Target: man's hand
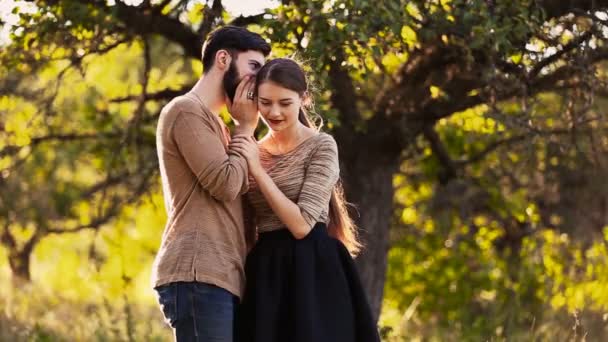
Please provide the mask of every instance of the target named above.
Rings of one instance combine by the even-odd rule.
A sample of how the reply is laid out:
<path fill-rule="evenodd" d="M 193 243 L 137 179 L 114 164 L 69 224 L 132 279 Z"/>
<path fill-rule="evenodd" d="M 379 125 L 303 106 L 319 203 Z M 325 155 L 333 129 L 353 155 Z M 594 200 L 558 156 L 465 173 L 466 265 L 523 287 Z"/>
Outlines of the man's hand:
<path fill-rule="evenodd" d="M 235 94 L 234 101 L 229 109 L 230 114 L 235 123 L 235 134 L 252 136 L 259 120 L 257 102 L 255 98 L 249 98 L 247 94 L 253 94 L 255 85 L 255 76 L 251 75 L 247 75 L 242 79 L 237 88 Z"/>

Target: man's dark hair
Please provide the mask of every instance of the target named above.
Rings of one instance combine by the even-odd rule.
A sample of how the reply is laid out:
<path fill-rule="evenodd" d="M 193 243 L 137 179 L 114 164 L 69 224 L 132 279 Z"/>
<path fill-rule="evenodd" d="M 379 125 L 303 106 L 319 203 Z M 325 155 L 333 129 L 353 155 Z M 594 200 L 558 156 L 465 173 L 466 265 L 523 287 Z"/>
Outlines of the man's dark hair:
<path fill-rule="evenodd" d="M 266 57 L 270 53 L 271 49 L 270 45 L 258 34 L 241 27 L 227 25 L 212 31 L 208 36 L 202 48 L 202 57 L 203 71 L 207 72 L 213 65 L 217 51 L 224 49 L 228 51 L 236 59 L 236 53 L 252 50 L 261 52 Z"/>

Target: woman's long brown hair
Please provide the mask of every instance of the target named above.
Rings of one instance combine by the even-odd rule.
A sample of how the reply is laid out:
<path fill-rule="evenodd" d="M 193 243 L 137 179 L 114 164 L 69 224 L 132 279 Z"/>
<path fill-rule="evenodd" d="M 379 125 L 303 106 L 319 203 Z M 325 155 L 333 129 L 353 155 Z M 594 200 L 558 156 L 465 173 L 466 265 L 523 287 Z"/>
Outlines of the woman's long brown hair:
<path fill-rule="evenodd" d="M 329 207 L 329 218 L 328 231 L 329 235 L 341 241 L 353 256 L 361 250 L 362 246 L 358 239 L 357 228 L 350 216 L 347 209 L 348 203 L 345 199 L 342 183 L 339 179 L 332 192 Z M 294 59 L 284 58 L 277 58 L 264 65 L 257 74 L 256 83 L 256 90 L 264 81 L 271 81 L 285 88 L 295 91 L 302 97 L 306 94 L 310 97 L 308 81 L 305 73 L 301 66 Z M 300 108 L 299 115 L 299 120 L 304 126 L 320 130 L 321 125 L 317 125 L 310 117 L 305 108 Z"/>

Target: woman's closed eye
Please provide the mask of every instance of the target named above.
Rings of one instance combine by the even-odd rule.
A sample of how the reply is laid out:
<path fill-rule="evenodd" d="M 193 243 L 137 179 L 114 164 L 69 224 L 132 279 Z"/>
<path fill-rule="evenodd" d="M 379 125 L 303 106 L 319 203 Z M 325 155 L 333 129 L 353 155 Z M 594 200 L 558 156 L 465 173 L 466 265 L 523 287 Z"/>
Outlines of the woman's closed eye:
<path fill-rule="evenodd" d="M 279 105 L 282 107 L 286 107 L 290 106 L 293 102 L 289 101 L 290 102 L 279 102 Z M 272 102 L 266 101 L 260 101 L 260 104 L 264 106 L 268 106 L 272 105 Z"/>

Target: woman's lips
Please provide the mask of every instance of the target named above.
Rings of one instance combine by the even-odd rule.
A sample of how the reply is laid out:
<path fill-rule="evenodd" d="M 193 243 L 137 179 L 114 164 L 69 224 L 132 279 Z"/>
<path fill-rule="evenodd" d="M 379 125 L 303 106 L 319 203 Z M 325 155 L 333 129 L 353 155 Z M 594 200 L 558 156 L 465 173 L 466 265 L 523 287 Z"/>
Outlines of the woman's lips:
<path fill-rule="evenodd" d="M 272 124 L 276 125 L 281 123 L 282 122 L 284 121 L 282 120 L 278 120 L 268 119 L 268 121 Z"/>

